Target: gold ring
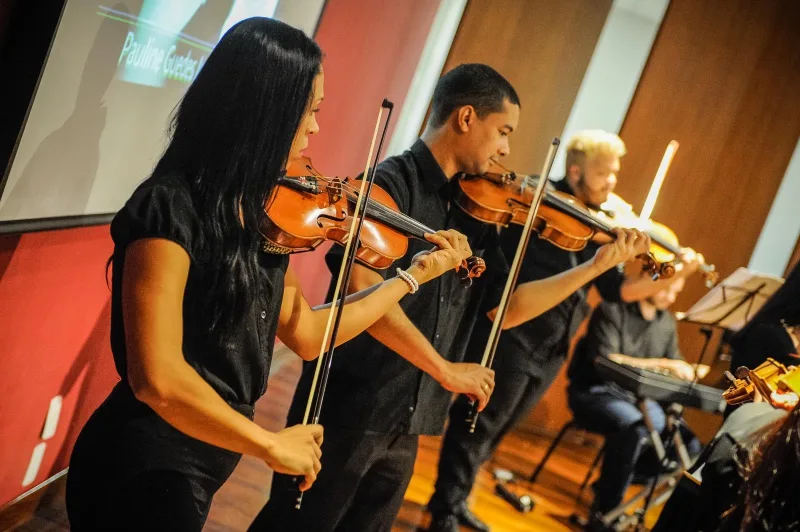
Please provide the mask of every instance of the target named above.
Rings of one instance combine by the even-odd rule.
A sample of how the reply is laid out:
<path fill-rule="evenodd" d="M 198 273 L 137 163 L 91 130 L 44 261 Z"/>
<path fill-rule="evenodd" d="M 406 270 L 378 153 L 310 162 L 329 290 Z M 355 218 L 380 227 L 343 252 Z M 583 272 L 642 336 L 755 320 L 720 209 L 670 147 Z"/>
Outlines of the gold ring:
<path fill-rule="evenodd" d="M 488 385 L 484 383 L 482 386 L 482 390 L 485 391 L 488 389 Z"/>

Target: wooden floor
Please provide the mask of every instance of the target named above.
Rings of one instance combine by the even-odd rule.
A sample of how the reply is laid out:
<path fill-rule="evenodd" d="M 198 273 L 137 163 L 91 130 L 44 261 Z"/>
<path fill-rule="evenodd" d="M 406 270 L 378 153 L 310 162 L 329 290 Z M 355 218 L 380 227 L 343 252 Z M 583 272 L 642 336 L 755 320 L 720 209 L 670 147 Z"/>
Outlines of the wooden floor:
<path fill-rule="evenodd" d="M 525 514 L 519 513 L 495 494 L 490 472 L 493 465 L 507 468 L 529 474 L 550 442 L 544 437 L 529 434 L 511 433 L 502 444 L 495 458 L 480 474 L 471 499 L 471 506 L 474 512 L 492 526 L 492 532 L 541 531 L 551 532 L 576 530 L 568 524 L 568 517 L 576 510 L 573 501 L 585 473 L 596 452 L 595 441 L 565 441 L 549 462 L 534 491 L 536 506 L 533 512 Z M 271 476 L 265 464 L 252 457 L 245 457 L 227 483 L 217 494 L 204 530 L 212 532 L 231 532 L 244 530 L 267 499 Z M 402 509 L 393 527 L 395 531 L 425 530 L 430 519 L 424 508 L 433 490 L 440 438 L 422 437 L 414 473 Z M 274 358 L 268 392 L 257 404 L 256 421 L 269 430 L 278 430 L 283 427 L 292 393 L 299 375 L 300 360 L 289 351 L 278 349 Z M 36 530 L 59 531 L 68 530 L 63 501 L 63 489 L 56 487 L 55 492 L 44 497 L 33 519 L 15 530 L 31 531 Z M 585 505 L 576 509 L 585 516 Z"/>

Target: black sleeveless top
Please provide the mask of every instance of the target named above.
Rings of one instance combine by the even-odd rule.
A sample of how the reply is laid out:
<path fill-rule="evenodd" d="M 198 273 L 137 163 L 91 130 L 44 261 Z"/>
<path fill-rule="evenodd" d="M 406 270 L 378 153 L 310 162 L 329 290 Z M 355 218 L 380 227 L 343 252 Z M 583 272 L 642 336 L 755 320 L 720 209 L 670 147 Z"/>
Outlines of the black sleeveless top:
<path fill-rule="evenodd" d="M 208 317 L 199 302 L 207 289 L 208 261 L 210 253 L 188 183 L 179 175 L 151 177 L 140 185 L 111 222 L 111 235 L 114 242 L 112 289 L 111 345 L 117 371 L 125 385 L 127 381 L 126 350 L 121 298 L 122 275 L 127 246 L 139 238 L 162 238 L 177 243 L 186 251 L 191 260 L 183 304 L 183 353 L 186 360 L 221 397 L 238 410 L 252 418 L 252 405 L 265 392 L 274 344 L 284 286 L 284 275 L 288 266 L 288 256 L 260 253 L 262 281 L 250 309 L 223 345 L 218 335 L 211 331 Z"/>

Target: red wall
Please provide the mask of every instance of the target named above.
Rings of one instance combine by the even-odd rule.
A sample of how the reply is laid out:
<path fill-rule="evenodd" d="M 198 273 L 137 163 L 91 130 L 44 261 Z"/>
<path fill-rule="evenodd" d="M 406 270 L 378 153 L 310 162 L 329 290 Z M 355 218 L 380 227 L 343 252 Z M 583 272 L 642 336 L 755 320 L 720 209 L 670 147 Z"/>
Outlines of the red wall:
<path fill-rule="evenodd" d="M 104 265 L 112 249 L 107 226 L 0 237 L 0 424 L 0 506 L 65 467 L 74 440 L 83 423 L 116 381 L 108 340 L 110 294 L 104 282 Z M 326 75 L 325 104 L 319 118 L 322 133 L 311 141 L 310 153 L 320 171 L 353 176 L 363 170 L 378 107 L 385 96 L 396 104 L 395 118 L 407 91 L 439 2 L 431 0 L 328 0 L 316 37 L 326 54 L 324 65 Z M 313 305 L 322 302 L 330 277 L 324 264 L 322 252 L 293 256 L 292 265 L 300 276 L 306 296 Z M 61 394 L 65 399 L 55 436 L 48 440 L 44 459 L 35 483 L 27 487 L 21 486 L 34 446 L 42 441 L 40 436 L 51 397 Z"/>
<path fill-rule="evenodd" d="M 379 107 L 385 97 L 396 105 L 384 147 L 386 148 L 410 84 L 439 3 L 434 0 L 328 0 L 315 37 L 325 54 L 323 65 L 325 76 L 325 99 L 318 117 L 321 133 L 311 140 L 308 152 L 318 170 L 326 175 L 355 176 L 364 171 Z M 305 295 L 312 304 L 321 303 L 326 292 L 330 276 L 323 262 L 323 252 L 293 256 L 292 265 L 300 274 Z"/>
<path fill-rule="evenodd" d="M 21 235 L 0 235 L 0 399 L 0 433 L 0 505 L 8 501 L 67 466 L 69 453 L 78 430 L 117 380 L 109 348 L 109 309 L 110 293 L 104 282 L 104 266 L 112 248 L 107 226 Z M 42 441 L 40 437 L 51 398 L 62 394 L 64 400 L 55 435 L 47 441 L 44 458 L 35 482 L 24 488 L 22 484 L 34 447 Z"/>

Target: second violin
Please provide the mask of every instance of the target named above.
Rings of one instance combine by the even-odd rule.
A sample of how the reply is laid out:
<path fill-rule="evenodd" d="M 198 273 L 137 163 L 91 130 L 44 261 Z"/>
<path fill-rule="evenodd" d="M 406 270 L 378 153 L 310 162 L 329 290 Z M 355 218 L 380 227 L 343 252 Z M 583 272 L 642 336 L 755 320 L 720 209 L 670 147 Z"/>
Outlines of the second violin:
<path fill-rule="evenodd" d="M 459 207 L 478 220 L 504 227 L 510 224 L 523 224 L 526 218 L 538 177 L 516 174 L 493 161 L 487 173 L 480 176 L 465 176 L 459 179 L 457 192 L 454 201 Z M 547 182 L 544 197 L 537 213 L 533 228 L 540 237 L 565 250 L 578 251 L 584 248 L 590 240 L 603 245 L 615 239 L 614 226 L 596 214 L 574 196 L 556 190 Z M 655 278 L 669 278 L 676 272 L 672 262 L 660 263 L 650 252 L 636 257 L 643 262 L 643 269 Z"/>

